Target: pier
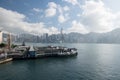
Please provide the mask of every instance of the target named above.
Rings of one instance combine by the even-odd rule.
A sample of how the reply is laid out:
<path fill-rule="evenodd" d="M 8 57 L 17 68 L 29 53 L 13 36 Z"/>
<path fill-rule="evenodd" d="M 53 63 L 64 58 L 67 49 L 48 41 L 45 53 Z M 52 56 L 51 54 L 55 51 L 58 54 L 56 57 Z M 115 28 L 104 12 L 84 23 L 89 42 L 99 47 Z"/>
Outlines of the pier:
<path fill-rule="evenodd" d="M 6 63 L 12 61 L 14 59 L 12 58 L 6 58 L 8 59 L 4 59 L 0 60 L 0 64 Z"/>
<path fill-rule="evenodd" d="M 12 60 L 21 59 L 34 59 L 44 57 L 64 57 L 77 56 L 78 52 L 77 54 L 77 49 L 73 48 L 69 48 L 58 46 L 52 46 L 40 47 L 26 46 L 20 46 L 16 47 L 14 51 L 9 53 L 8 56 L 12 58 L 14 59 Z"/>

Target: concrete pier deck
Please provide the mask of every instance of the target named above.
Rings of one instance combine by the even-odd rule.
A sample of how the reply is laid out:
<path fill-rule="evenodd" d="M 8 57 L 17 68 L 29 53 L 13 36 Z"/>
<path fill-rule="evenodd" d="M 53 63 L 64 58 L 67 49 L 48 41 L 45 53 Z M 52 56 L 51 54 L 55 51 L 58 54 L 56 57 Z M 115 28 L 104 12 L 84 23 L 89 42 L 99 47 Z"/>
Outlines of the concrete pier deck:
<path fill-rule="evenodd" d="M 2 64 L 13 60 L 13 58 L 9 58 L 1 60 L 0 59 L 0 64 Z"/>

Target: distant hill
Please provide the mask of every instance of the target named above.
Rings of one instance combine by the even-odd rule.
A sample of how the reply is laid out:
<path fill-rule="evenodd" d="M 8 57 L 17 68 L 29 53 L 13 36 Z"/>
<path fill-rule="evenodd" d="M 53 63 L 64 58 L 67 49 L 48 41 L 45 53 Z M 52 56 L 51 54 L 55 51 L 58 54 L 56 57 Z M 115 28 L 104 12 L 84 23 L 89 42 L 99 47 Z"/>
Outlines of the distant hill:
<path fill-rule="evenodd" d="M 94 33 L 92 32 L 87 34 L 73 33 L 68 34 L 67 36 L 68 36 L 72 37 L 70 39 L 72 39 L 72 42 L 76 42 L 87 43 L 120 43 L 120 29 L 116 29 L 110 32 L 104 33 Z M 68 39 L 64 41 L 67 41 L 65 42 L 70 41 Z"/>

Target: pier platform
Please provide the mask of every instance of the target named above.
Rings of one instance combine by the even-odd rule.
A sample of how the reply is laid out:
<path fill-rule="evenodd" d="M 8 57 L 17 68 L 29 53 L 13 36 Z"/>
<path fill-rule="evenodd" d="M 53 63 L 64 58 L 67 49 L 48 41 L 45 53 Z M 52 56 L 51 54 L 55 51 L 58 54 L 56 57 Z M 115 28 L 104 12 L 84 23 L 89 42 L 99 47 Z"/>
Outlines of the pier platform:
<path fill-rule="evenodd" d="M 8 59 L 4 59 L 0 60 L 0 64 L 2 64 L 13 60 L 13 58 L 6 58 Z"/>

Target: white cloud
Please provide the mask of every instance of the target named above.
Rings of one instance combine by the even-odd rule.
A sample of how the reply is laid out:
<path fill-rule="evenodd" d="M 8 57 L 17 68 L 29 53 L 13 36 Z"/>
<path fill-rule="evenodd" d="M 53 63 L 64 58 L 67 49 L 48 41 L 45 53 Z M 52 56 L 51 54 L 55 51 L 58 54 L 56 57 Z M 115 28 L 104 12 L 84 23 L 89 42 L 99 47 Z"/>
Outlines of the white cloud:
<path fill-rule="evenodd" d="M 86 28 L 88 30 L 92 32 L 99 32 L 99 33 L 111 31 L 111 30 L 115 29 L 116 19 L 114 18 L 117 18 L 118 19 L 118 16 L 112 12 L 109 8 L 107 8 L 101 0 L 96 1 L 90 0 L 92 1 L 87 1 L 86 0 L 85 5 L 82 6 L 83 11 L 81 15 L 81 22 Z M 120 17 L 119 19 L 120 20 Z"/>
<path fill-rule="evenodd" d="M 49 2 L 48 5 L 48 7 L 53 8 L 57 8 L 57 4 L 54 2 Z"/>
<path fill-rule="evenodd" d="M 116 28 L 120 28 L 120 12 L 114 13 L 113 13 L 111 9 L 107 8 L 104 3 L 100 0 L 96 1 L 97 0 L 86 0 L 84 5 L 81 6 L 82 12 L 76 14 L 80 17 L 80 21 L 76 20 L 73 21 L 71 27 L 66 30 L 66 32 L 77 32 L 81 33 L 94 32 L 100 32 L 98 33 L 106 32 L 110 31 Z M 58 29 L 52 26 L 53 27 L 48 26 L 51 28 L 46 27 L 45 23 L 41 22 L 35 23 L 31 23 L 24 21 L 26 20 L 26 16 L 17 12 L 10 10 L 5 9 L 0 7 L 0 29 L 6 30 L 12 32 L 20 33 L 22 32 L 39 33 L 47 33 L 51 34 L 54 33 L 58 33 Z M 58 14 L 58 19 L 59 23 L 63 23 L 70 19 L 69 17 L 69 13 L 66 12 L 70 10 L 71 9 L 67 6 L 62 7 L 62 6 L 53 2 L 49 2 L 48 4 L 48 8 L 45 11 L 45 16 L 47 17 L 51 17 L 56 15 L 57 12 Z M 33 7 L 34 11 L 39 12 L 39 9 Z M 74 15 L 74 12 L 73 13 Z M 81 13 L 83 14 L 80 14 Z"/>
<path fill-rule="evenodd" d="M 65 22 L 67 19 L 64 19 L 66 18 L 62 15 L 59 15 L 58 17 L 58 21 L 61 23 Z"/>
<path fill-rule="evenodd" d="M 68 28 L 66 32 L 75 32 L 82 33 L 95 32 L 99 33 L 108 32 L 114 29 L 119 28 L 120 28 L 120 12 L 114 13 L 113 13 L 111 9 L 107 8 L 104 3 L 100 0 L 97 1 L 93 0 L 88 0 L 90 1 L 85 1 L 85 4 L 81 6 L 82 10 L 82 14 L 77 13 L 79 14 L 78 15 L 76 15 L 80 17 L 80 21 L 73 20 L 75 21 L 72 22 L 72 26 L 69 28 Z"/>
<path fill-rule="evenodd" d="M 56 13 L 57 4 L 53 2 L 49 2 L 48 5 L 48 7 L 45 11 L 45 16 L 47 17 L 51 17 L 57 14 Z"/>
<path fill-rule="evenodd" d="M 58 20 L 61 24 L 62 23 L 66 22 L 69 18 L 69 14 L 67 13 L 65 13 L 65 12 L 70 10 L 68 6 L 60 7 L 62 6 L 58 5 L 57 8 L 60 15 L 58 16 Z"/>
<path fill-rule="evenodd" d="M 89 32 L 85 29 L 84 25 L 83 25 L 79 22 L 78 22 L 75 20 L 73 20 L 72 23 L 72 27 L 68 28 L 66 32 L 68 33 L 75 32 L 79 33 L 83 33 L 84 34 Z"/>
<path fill-rule="evenodd" d="M 73 5 L 79 4 L 78 3 L 78 1 L 76 0 L 62 0 L 72 4 Z"/>
<path fill-rule="evenodd" d="M 58 4 L 57 8 L 60 14 L 64 14 L 62 13 L 64 12 L 62 7 L 59 5 Z"/>
<path fill-rule="evenodd" d="M 9 31 L 19 31 L 17 32 L 22 31 L 21 27 L 24 28 L 24 22 L 23 22 L 25 18 L 26 17 L 22 14 L 20 14 L 16 12 L 12 12 L 11 10 L 7 10 L 3 8 L 0 7 L 0 14 L 1 12 L 0 17 L 0 26 L 1 28 L 6 30 Z M 19 23 L 18 24 L 18 22 L 19 22 Z M 16 28 L 17 27 L 19 28 Z"/>
<path fill-rule="evenodd" d="M 56 9 L 54 8 L 49 8 L 45 11 L 46 15 L 44 16 L 49 17 L 51 17 L 55 15 L 56 13 Z"/>
<path fill-rule="evenodd" d="M 68 6 L 64 6 L 63 9 L 65 11 L 69 11 L 70 10 Z"/>
<path fill-rule="evenodd" d="M 38 12 L 42 12 L 42 10 L 38 8 L 33 8 L 33 11 Z"/>
<path fill-rule="evenodd" d="M 49 2 L 48 5 L 48 7 L 45 11 L 45 16 L 48 17 L 52 17 L 56 15 L 56 13 L 60 14 L 59 15 L 58 18 L 58 22 L 63 23 L 68 20 L 69 16 L 65 14 L 68 14 L 64 12 L 66 12 L 70 10 L 68 6 L 66 6 L 62 7 L 61 5 L 57 4 L 54 2 Z M 57 12 L 57 11 L 58 11 L 59 12 Z"/>
<path fill-rule="evenodd" d="M 29 23 L 25 21 L 26 16 L 17 12 L 5 9 L 0 7 L 0 29 L 10 32 L 19 33 L 27 32 L 32 33 L 47 33 L 51 34 L 51 28 L 47 28 L 43 22 L 35 23 Z M 54 27 L 52 27 L 52 29 L 54 32 L 58 30 Z"/>

